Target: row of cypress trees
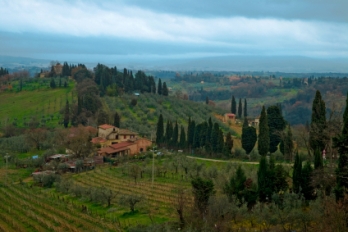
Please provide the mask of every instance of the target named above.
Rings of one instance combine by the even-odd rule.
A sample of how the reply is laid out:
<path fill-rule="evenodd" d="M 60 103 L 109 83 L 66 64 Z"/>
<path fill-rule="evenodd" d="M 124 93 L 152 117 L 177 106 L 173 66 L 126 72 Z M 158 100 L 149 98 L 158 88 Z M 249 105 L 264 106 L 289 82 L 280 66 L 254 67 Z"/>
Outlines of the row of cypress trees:
<path fill-rule="evenodd" d="M 232 113 L 238 116 L 238 118 L 246 117 L 248 116 L 247 109 L 247 101 L 248 100 L 244 99 L 244 109 L 242 105 L 242 100 L 240 97 L 238 107 L 238 112 L 237 109 L 237 104 L 234 96 L 232 96 L 231 103 L 231 113 Z"/>
<path fill-rule="evenodd" d="M 213 123 L 210 117 L 208 121 L 205 121 L 198 124 L 189 117 L 188 122 L 187 130 L 182 126 L 180 126 L 180 137 L 179 134 L 179 126 L 177 122 L 174 123 L 168 120 L 166 124 L 166 129 L 164 132 L 164 123 L 162 114 L 160 114 L 157 124 L 156 138 L 156 142 L 159 146 L 165 145 L 170 148 L 174 148 L 187 149 L 193 152 L 194 151 L 211 155 L 219 153 L 228 156 L 231 154 L 231 150 L 233 146 L 233 141 L 231 133 L 229 132 L 224 136 L 223 132 L 218 123 Z"/>

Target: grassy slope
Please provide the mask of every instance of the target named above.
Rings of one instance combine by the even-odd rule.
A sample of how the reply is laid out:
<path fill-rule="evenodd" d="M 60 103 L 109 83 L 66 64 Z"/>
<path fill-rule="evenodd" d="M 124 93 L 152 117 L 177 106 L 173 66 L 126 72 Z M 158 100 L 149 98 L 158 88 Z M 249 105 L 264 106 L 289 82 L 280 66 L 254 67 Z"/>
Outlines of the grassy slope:
<path fill-rule="evenodd" d="M 59 111 L 65 104 L 66 99 L 69 99 L 70 102 L 72 98 L 71 92 L 74 84 L 70 83 L 68 88 L 61 88 L 51 89 L 47 88 L 43 89 L 30 91 L 12 92 L 6 92 L 0 93 L 0 122 L 3 124 L 12 122 L 16 120 L 18 125 L 23 126 L 23 120 L 29 121 L 31 117 L 35 116 L 41 119 L 43 115 L 46 117 L 53 116 L 52 120 L 50 120 L 50 124 L 56 123 L 58 120 Z"/>

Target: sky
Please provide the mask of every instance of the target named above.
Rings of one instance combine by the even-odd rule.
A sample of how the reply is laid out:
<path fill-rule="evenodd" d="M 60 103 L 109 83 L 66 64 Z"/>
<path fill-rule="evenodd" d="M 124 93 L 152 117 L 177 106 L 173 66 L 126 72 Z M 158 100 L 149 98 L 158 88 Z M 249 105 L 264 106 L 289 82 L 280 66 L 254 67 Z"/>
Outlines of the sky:
<path fill-rule="evenodd" d="M 348 61 L 348 56 L 348 1 L 344 0 L 244 0 L 237 1 L 227 0 L 212 1 L 208 0 L 88 0 L 49 1 L 38 0 L 0 0 L 0 55 L 38 58 L 52 60 L 57 60 L 141 64 L 148 62 L 210 58 L 217 57 L 295 57 L 321 60 Z M 335 67 L 331 70 L 329 65 L 327 71 L 339 71 L 344 69 Z"/>

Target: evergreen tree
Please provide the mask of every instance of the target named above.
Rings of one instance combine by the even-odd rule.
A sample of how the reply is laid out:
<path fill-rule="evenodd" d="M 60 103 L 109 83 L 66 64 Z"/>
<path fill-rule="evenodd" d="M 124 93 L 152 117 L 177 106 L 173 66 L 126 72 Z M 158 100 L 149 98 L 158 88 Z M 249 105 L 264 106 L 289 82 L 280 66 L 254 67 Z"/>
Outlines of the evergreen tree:
<path fill-rule="evenodd" d="M 178 145 L 178 140 L 179 132 L 177 120 L 174 127 L 172 138 L 172 142 L 171 143 L 174 148 L 176 148 Z"/>
<path fill-rule="evenodd" d="M 202 124 L 197 124 L 195 128 L 194 135 L 194 137 L 192 147 L 192 148 L 196 149 L 194 148 L 199 148 L 200 146 L 201 136 L 201 132 Z"/>
<path fill-rule="evenodd" d="M 313 150 L 320 149 L 318 150 L 323 151 L 325 147 L 325 143 L 326 137 L 324 131 L 326 128 L 326 110 L 325 103 L 322 99 L 321 94 L 317 89 L 316 93 L 312 106 L 312 112 L 310 128 L 309 137 L 309 142 L 312 149 Z"/>
<path fill-rule="evenodd" d="M 185 130 L 183 126 L 181 126 L 180 133 L 180 145 L 179 145 L 181 149 L 187 148 L 186 147 L 186 137 Z"/>
<path fill-rule="evenodd" d="M 239 101 L 238 110 L 238 118 L 241 119 L 243 114 L 243 113 L 242 110 L 243 112 L 242 107 L 242 101 L 240 97 Z"/>
<path fill-rule="evenodd" d="M 206 143 L 206 139 L 208 127 L 208 123 L 206 121 L 202 123 L 201 122 L 200 137 L 200 146 L 201 148 L 205 147 Z"/>
<path fill-rule="evenodd" d="M 59 79 L 59 88 L 63 87 L 62 86 L 62 82 L 60 77 Z"/>
<path fill-rule="evenodd" d="M 158 90 L 158 95 L 162 95 L 162 85 L 161 78 L 159 78 L 158 83 L 157 92 Z"/>
<path fill-rule="evenodd" d="M 159 145 L 163 142 L 164 138 L 164 131 L 163 118 L 162 114 L 160 114 L 157 124 L 156 137 L 156 141 L 157 145 Z"/>
<path fill-rule="evenodd" d="M 293 192 L 297 194 L 298 192 L 299 194 L 301 184 L 302 168 L 302 161 L 297 151 L 295 158 L 294 166 L 293 171 L 292 177 L 293 183 Z"/>
<path fill-rule="evenodd" d="M 234 96 L 232 96 L 231 105 L 231 113 L 236 114 L 236 102 Z"/>
<path fill-rule="evenodd" d="M 218 152 L 219 140 L 219 127 L 218 123 L 214 123 L 211 134 L 211 139 L 210 137 L 212 151 L 213 153 L 217 153 Z"/>
<path fill-rule="evenodd" d="M 168 96 L 169 92 L 167 87 L 166 82 L 163 82 L 162 95 L 164 96 Z"/>
<path fill-rule="evenodd" d="M 268 191 L 268 179 L 267 181 L 268 173 L 268 166 L 267 161 L 265 156 L 262 156 L 259 164 L 259 168 L 257 173 L 258 181 L 258 185 L 259 201 L 261 202 L 265 202 L 269 199 L 267 199 Z"/>
<path fill-rule="evenodd" d="M 244 117 L 247 117 L 248 116 L 247 111 L 247 101 L 245 97 L 244 104 Z"/>
<path fill-rule="evenodd" d="M 233 148 L 233 141 L 232 136 L 230 132 L 228 132 L 226 136 L 224 147 L 224 151 L 223 152 L 226 157 L 230 157 L 232 148 Z"/>
<path fill-rule="evenodd" d="M 224 137 L 223 132 L 219 127 L 218 138 L 218 144 L 217 151 L 218 153 L 222 153 L 224 148 Z"/>
<path fill-rule="evenodd" d="M 344 194 L 346 194 L 348 189 L 348 93 L 347 91 L 346 105 L 345 110 L 343 116 L 343 126 L 342 133 L 336 137 L 334 139 L 334 147 L 337 148 L 339 154 L 338 165 L 336 172 L 336 185 L 335 190 L 336 200 L 340 200 L 344 198 Z"/>
<path fill-rule="evenodd" d="M 316 149 L 314 153 L 314 167 L 315 169 L 319 169 L 323 167 L 323 162 L 321 152 L 320 153 L 319 149 Z"/>
<path fill-rule="evenodd" d="M 51 88 L 56 88 L 56 84 L 53 78 L 51 78 L 50 85 Z"/>
<path fill-rule="evenodd" d="M 67 128 L 69 124 L 70 113 L 69 110 L 69 103 L 67 99 L 66 104 L 64 116 L 64 120 L 63 123 L 65 128 Z"/>
<path fill-rule="evenodd" d="M 120 128 L 120 119 L 121 119 L 119 114 L 116 112 L 115 111 L 114 118 L 114 126 Z"/>
<path fill-rule="evenodd" d="M 67 82 L 65 80 L 64 84 L 64 88 L 67 88 L 68 86 Z"/>
<path fill-rule="evenodd" d="M 205 180 L 199 177 L 197 177 L 191 181 L 192 188 L 193 190 L 194 202 L 195 206 L 199 211 L 202 216 L 204 215 L 208 206 L 209 198 L 215 194 L 213 181 L 211 180 Z"/>
<path fill-rule="evenodd" d="M 173 135 L 173 129 L 172 122 L 168 120 L 167 123 L 166 127 L 165 140 L 168 146 L 169 145 L 171 144 L 171 140 Z"/>
<path fill-rule="evenodd" d="M 104 110 L 100 110 L 98 116 L 98 125 L 107 124 L 109 123 L 109 116 Z"/>
<path fill-rule="evenodd" d="M 279 144 L 281 140 L 280 132 L 284 130 L 285 128 L 285 121 L 281 113 L 280 108 L 276 105 L 274 105 L 267 108 L 267 115 L 269 131 L 269 136 L 270 140 L 269 151 L 270 153 L 274 153 L 276 151 Z"/>
<path fill-rule="evenodd" d="M 262 156 L 266 156 L 269 150 L 269 145 L 270 141 L 269 134 L 269 130 L 267 116 L 266 111 L 264 106 L 263 106 L 260 118 L 259 127 L 258 146 L 258 150 L 260 155 Z"/>
<path fill-rule="evenodd" d="M 241 167 L 239 165 L 235 173 L 230 179 L 228 183 L 226 183 L 223 189 L 223 191 L 227 196 L 230 202 L 234 201 L 233 196 L 237 196 L 236 197 L 238 201 L 238 206 L 242 206 L 243 202 L 244 203 L 243 199 L 244 197 L 245 183 L 247 179 L 244 171 Z"/>
<path fill-rule="evenodd" d="M 208 106 L 209 103 L 209 99 L 207 95 L 206 97 L 206 103 Z"/>
<path fill-rule="evenodd" d="M 195 122 L 194 120 L 189 120 L 188 130 L 187 134 L 188 132 L 187 138 L 188 136 L 187 140 L 189 141 L 187 141 L 189 148 L 192 148 L 194 139 L 195 127 L 196 127 Z"/>
<path fill-rule="evenodd" d="M 267 191 L 268 200 L 271 201 L 273 193 L 275 192 L 275 182 L 276 178 L 275 167 L 275 160 L 273 156 L 270 156 L 269 164 L 267 172 L 267 186 L 266 193 Z"/>
<path fill-rule="evenodd" d="M 206 133 L 205 150 L 209 155 L 212 151 L 211 144 L 211 134 L 213 126 L 212 120 L 211 117 L 209 117 L 208 122 Z"/>
<path fill-rule="evenodd" d="M 301 192 L 306 200 L 311 200 L 315 199 L 314 187 L 312 186 L 311 181 L 313 169 L 309 161 L 307 161 L 302 170 L 301 181 Z"/>
<path fill-rule="evenodd" d="M 254 127 L 248 126 L 248 123 L 247 118 L 244 118 L 244 121 L 242 131 L 242 136 L 241 140 L 242 144 L 242 148 L 246 151 L 246 154 L 249 154 L 253 149 L 257 140 L 257 137 L 256 130 Z"/>

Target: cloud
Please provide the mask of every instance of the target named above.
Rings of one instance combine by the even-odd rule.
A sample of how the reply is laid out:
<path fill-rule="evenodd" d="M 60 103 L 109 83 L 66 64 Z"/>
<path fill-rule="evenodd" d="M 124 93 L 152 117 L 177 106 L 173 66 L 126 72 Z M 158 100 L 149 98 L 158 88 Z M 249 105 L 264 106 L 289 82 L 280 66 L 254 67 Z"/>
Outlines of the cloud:
<path fill-rule="evenodd" d="M 124 50 L 124 45 L 134 53 L 144 53 L 148 52 L 174 54 L 178 52 L 187 53 L 248 54 L 258 53 L 267 55 L 280 54 L 338 57 L 343 56 L 348 57 L 348 29 L 347 14 L 342 14 L 342 6 L 346 5 L 342 0 L 336 0 L 328 4 L 322 0 L 286 1 L 264 0 L 256 2 L 247 0 L 250 4 L 224 0 L 217 4 L 213 1 L 167 1 L 165 5 L 160 0 L 101 1 L 60 1 L 26 0 L 10 1 L 0 0 L 0 36 L 6 32 L 17 34 L 16 39 L 23 41 L 21 37 L 33 32 L 39 38 L 28 38 L 30 49 L 39 49 L 40 45 L 34 41 L 39 40 L 53 47 L 58 44 L 68 49 L 94 53 L 96 49 L 104 53 L 117 53 L 119 49 Z M 39 39 L 40 34 L 45 35 L 43 39 Z M 141 45 L 147 45 L 149 48 L 142 48 Z M 337 14 L 333 14 L 332 10 L 337 10 Z M 113 42 L 121 43 L 113 46 Z M 79 40 L 85 41 L 79 45 Z M 63 44 L 62 40 L 69 45 Z"/>

